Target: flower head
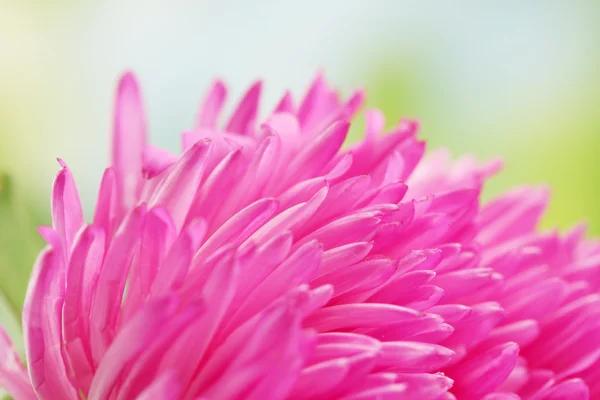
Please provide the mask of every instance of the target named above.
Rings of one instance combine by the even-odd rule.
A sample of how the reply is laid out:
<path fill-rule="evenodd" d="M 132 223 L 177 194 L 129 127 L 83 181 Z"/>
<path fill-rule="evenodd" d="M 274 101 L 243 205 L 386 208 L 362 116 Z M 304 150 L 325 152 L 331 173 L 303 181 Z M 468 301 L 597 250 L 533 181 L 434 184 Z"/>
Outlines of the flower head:
<path fill-rule="evenodd" d="M 298 106 L 287 93 L 263 123 L 257 122 L 261 84 L 252 85 L 224 126 L 218 123 L 226 95 L 225 85 L 216 81 L 203 102 L 194 129 L 182 134 L 182 156 L 149 145 L 139 88 L 131 73 L 121 79 L 117 94 L 111 167 L 104 172 L 92 223 L 85 222 L 74 179 L 63 160 L 52 192 L 52 227 L 39 228 L 48 245 L 40 254 L 31 279 L 22 316 L 28 375 L 5 334 L 0 337 L 0 382 L 17 400 L 180 399 L 582 399 L 600 395 L 599 244 L 584 240 L 581 227 L 566 234 L 536 232 L 536 225 L 546 206 L 547 191 L 536 188 L 517 189 L 480 208 L 479 194 L 485 180 L 501 167 L 496 161 L 481 165 L 468 156 L 452 162 L 446 152 L 434 152 L 423 158 L 425 144 L 416 139 L 417 123 L 404 120 L 384 135 L 385 121 L 379 111 L 367 111 L 364 138 L 354 147 L 343 149 L 350 121 L 360 107 L 364 96 L 360 90 L 343 102 L 319 75 Z"/>

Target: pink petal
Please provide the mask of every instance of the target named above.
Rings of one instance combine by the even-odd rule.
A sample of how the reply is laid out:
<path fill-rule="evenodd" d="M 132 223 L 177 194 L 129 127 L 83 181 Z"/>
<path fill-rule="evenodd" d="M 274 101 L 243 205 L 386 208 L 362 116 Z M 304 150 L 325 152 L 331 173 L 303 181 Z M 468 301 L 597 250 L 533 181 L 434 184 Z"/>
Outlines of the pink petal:
<path fill-rule="evenodd" d="M 226 127 L 226 131 L 244 134 L 250 134 L 251 124 L 256 120 L 262 87 L 262 82 L 259 81 L 252 85 L 248 90 L 238 105 Z"/>
<path fill-rule="evenodd" d="M 148 213 L 144 223 L 140 245 L 139 270 L 139 281 L 141 289 L 141 293 L 147 295 L 150 291 L 152 285 L 157 274 L 158 268 L 166 256 L 168 251 L 175 239 L 176 235 L 176 229 L 173 221 L 167 211 L 163 208 L 158 207 L 153 209 Z"/>
<path fill-rule="evenodd" d="M 431 282 L 437 285 L 444 288 L 445 296 L 445 300 L 450 302 L 455 301 L 460 298 L 486 289 L 491 286 L 496 286 L 500 284 L 503 279 L 502 275 L 495 272 L 491 269 L 481 268 L 476 268 L 472 269 L 465 269 L 439 275 Z"/>
<path fill-rule="evenodd" d="M 149 201 L 149 207 L 160 205 L 164 206 L 172 217 L 179 232 L 182 228 L 187 216 L 193 200 L 200 185 L 205 169 L 206 161 L 209 155 L 212 147 L 210 141 L 199 142 L 186 151 L 165 177 L 156 189 L 155 193 Z"/>
<path fill-rule="evenodd" d="M 119 333 L 103 358 L 96 372 L 87 399 L 92 400 L 102 400 L 110 397 L 128 364 L 136 360 L 147 348 L 152 342 L 161 338 L 161 333 L 168 329 L 169 325 L 164 323 L 175 311 L 178 302 L 173 298 L 167 298 L 149 304 L 127 323 Z"/>
<path fill-rule="evenodd" d="M 299 245 L 315 239 L 321 242 L 326 250 L 356 242 L 367 242 L 371 240 L 376 233 L 381 221 L 379 212 L 365 212 L 343 217 L 334 221 L 311 233 L 302 239 L 299 243 Z"/>
<path fill-rule="evenodd" d="M 372 242 L 356 242 L 330 249 L 324 252 L 320 269 L 324 273 L 338 266 L 342 262 L 350 265 L 363 260 L 370 252 L 373 246 Z"/>
<path fill-rule="evenodd" d="M 362 327 L 366 326 L 371 327 L 381 326 L 415 319 L 419 315 L 416 311 L 402 307 L 384 304 L 348 304 L 346 305 L 338 305 L 320 309 L 308 317 L 305 321 L 306 326 L 310 327 L 320 332 L 326 332 L 336 330 Z"/>
<path fill-rule="evenodd" d="M 339 400 L 406 400 L 411 398 L 410 394 L 407 391 L 407 385 L 400 383 L 395 383 L 388 385 L 382 386 L 346 396 L 343 397 Z"/>
<path fill-rule="evenodd" d="M 513 393 L 506 393 L 498 392 L 496 393 L 491 393 L 485 396 L 482 400 L 520 400 L 521 398 L 517 395 Z"/>
<path fill-rule="evenodd" d="M 113 336 L 120 310 L 128 272 L 131 266 L 136 249 L 139 243 L 140 234 L 146 212 L 146 206 L 140 206 L 132 211 L 125 219 L 116 234 L 105 257 L 102 269 L 100 271 L 97 282 L 94 288 L 94 299 L 90 312 L 92 350 L 95 366 L 99 362 L 107 348 L 109 343 Z"/>
<path fill-rule="evenodd" d="M 332 284 L 335 288 L 336 296 L 342 295 L 352 290 L 368 290 L 378 286 L 384 282 L 394 273 L 397 263 L 387 258 L 377 259 L 368 260 L 352 265 L 345 265 L 320 275 L 310 283 L 317 286 L 324 284 Z"/>
<path fill-rule="evenodd" d="M 121 78 L 117 92 L 114 113 L 112 152 L 112 165 L 116 173 L 116 183 L 119 208 L 118 213 L 120 219 L 125 211 L 135 205 L 141 193 L 143 183 L 142 178 L 142 155 L 147 139 L 146 123 L 139 86 L 135 77 L 132 73 L 126 73 Z"/>
<path fill-rule="evenodd" d="M 491 331 L 485 342 L 485 346 L 491 346 L 503 343 L 511 340 L 517 343 L 521 347 L 523 347 L 534 341 L 539 336 L 540 330 L 539 323 L 535 320 L 522 320 L 498 327 Z"/>
<path fill-rule="evenodd" d="M 196 194 L 195 198 L 192 203 L 188 215 L 188 222 L 194 219 L 201 217 L 205 219 L 209 225 L 217 225 L 213 229 L 219 228 L 214 219 L 220 215 L 220 205 L 223 197 L 227 197 L 236 188 L 238 181 L 238 176 L 242 174 L 247 166 L 247 160 L 245 160 L 240 149 L 227 154 L 210 173 Z M 223 223 L 219 219 L 218 223 Z"/>
<path fill-rule="evenodd" d="M 294 106 L 292 96 L 290 92 L 286 91 L 284 95 L 278 104 L 275 109 L 275 113 L 284 112 L 294 113 Z"/>
<path fill-rule="evenodd" d="M 102 228 L 107 236 L 106 241 L 106 246 L 110 245 L 110 237 L 112 236 L 114 225 L 114 221 L 117 215 L 117 203 L 116 174 L 114 168 L 107 168 L 104 173 L 101 181 L 94 216 L 94 225 Z"/>
<path fill-rule="evenodd" d="M 62 313 L 62 329 L 66 362 L 74 374 L 74 378 L 79 388 L 87 392 L 93 376 L 94 368 L 89 339 L 88 337 L 90 328 L 88 316 L 92 300 L 92 290 L 101 268 L 105 249 L 104 239 L 105 235 L 102 229 L 94 226 L 88 226 L 82 232 L 75 243 L 66 278 L 65 298 Z"/>
<path fill-rule="evenodd" d="M 82 208 L 77 189 L 73 178 L 70 171 L 64 162 L 60 161 L 62 168 L 57 175 L 55 179 L 52 191 L 52 227 L 63 241 L 62 247 L 66 253 L 67 258 L 70 251 L 76 234 L 83 224 L 84 221 Z"/>
<path fill-rule="evenodd" d="M 415 342 L 399 342 L 383 342 L 381 352 L 377 364 L 378 369 L 390 370 L 400 372 L 425 373 L 438 371 L 450 362 L 455 353 L 451 350 L 439 345 Z"/>
<path fill-rule="evenodd" d="M 56 308 L 63 305 L 60 290 L 64 290 L 63 284 L 64 274 L 61 255 L 59 249 L 46 248 L 40 255 L 33 270 L 28 288 L 23 311 L 24 341 L 30 376 L 32 386 L 38 396 L 44 398 L 77 399 L 76 390 L 70 384 L 65 365 L 60 349 L 61 340 L 60 323 L 60 310 Z"/>
<path fill-rule="evenodd" d="M 289 305 L 295 300 L 292 296 L 281 300 L 264 309 L 232 333 L 215 352 L 188 389 L 188 393 L 192 395 L 200 393 L 207 398 L 226 398 L 233 397 L 250 388 L 253 383 L 272 371 L 273 365 L 269 358 L 279 354 L 280 359 L 285 360 L 296 355 L 301 356 L 306 349 L 305 344 L 306 336 L 301 330 L 299 317 Z"/>
<path fill-rule="evenodd" d="M 118 393 L 116 400 L 125 400 L 135 398 L 143 391 L 151 385 L 155 377 L 161 374 L 163 365 L 168 365 L 167 371 L 176 366 L 167 360 L 170 355 L 179 358 L 181 362 L 179 366 L 181 367 L 189 350 L 177 346 L 183 337 L 188 336 L 192 331 L 197 329 L 196 321 L 204 315 L 206 308 L 202 302 L 192 302 L 182 307 L 177 312 L 164 322 L 167 325 L 150 340 L 146 342 L 146 348 L 135 358 L 125 363 L 125 369 L 121 374 L 121 379 L 116 383 L 113 393 Z M 117 363 L 120 361 L 113 358 L 113 362 Z M 187 381 L 183 378 L 182 382 Z M 182 378 L 180 374 L 178 378 Z"/>
<path fill-rule="evenodd" d="M 195 128 L 215 128 L 217 121 L 226 99 L 227 90 L 223 82 L 217 79 L 213 84 L 206 96 L 200 109 L 198 115 Z"/>
<path fill-rule="evenodd" d="M 496 346 L 479 355 L 477 355 L 471 359 L 452 369 L 452 373 L 448 374 L 455 379 L 455 385 L 452 391 L 460 397 L 475 398 L 492 391 L 500 385 L 508 376 L 516 364 L 519 348 L 516 343 L 508 343 Z"/>
<path fill-rule="evenodd" d="M 404 383 L 408 385 L 407 391 L 416 399 L 419 398 L 430 398 L 441 399 L 444 394 L 452 387 L 454 381 L 441 373 L 431 374 L 409 374 L 401 373 L 396 376 L 395 381 L 399 383 Z"/>
<path fill-rule="evenodd" d="M 276 299 L 284 294 L 291 289 L 309 281 L 314 277 L 320 264 L 323 252 L 321 244 L 315 241 L 311 241 L 302 246 L 290 256 L 280 265 L 261 283 L 257 286 L 237 312 L 235 318 L 229 323 L 234 325 L 249 318 Z"/>
<path fill-rule="evenodd" d="M 196 255 L 195 259 L 201 259 L 209 255 L 225 244 L 233 244 L 240 245 L 258 229 L 273 217 L 278 209 L 279 205 L 276 200 L 269 198 L 264 198 L 249 205 L 231 217 L 228 221 L 221 225 L 217 231 L 206 241 Z"/>
<path fill-rule="evenodd" d="M 588 400 L 590 396 L 589 390 L 586 384 L 583 380 L 575 378 L 576 379 L 571 379 L 555 385 L 552 387 L 543 391 L 542 393 L 536 394 L 535 399 L 554 400 L 568 399 L 571 400 Z"/>
<path fill-rule="evenodd" d="M 445 346 L 455 349 L 455 346 L 464 345 L 469 346 L 474 346 L 484 339 L 495 326 L 497 326 L 504 316 L 504 310 L 496 303 L 491 302 L 489 303 L 483 303 L 473 306 L 471 312 L 465 318 L 461 319 L 459 323 L 453 324 L 456 329 L 452 336 L 442 343 Z"/>
<path fill-rule="evenodd" d="M 143 150 L 142 161 L 142 170 L 144 178 L 150 179 L 162 173 L 177 161 L 178 157 L 175 155 L 165 150 L 148 144 Z"/>
<path fill-rule="evenodd" d="M 154 400 L 158 399 L 167 400 L 177 400 L 180 398 L 181 390 L 181 385 L 177 380 L 174 373 L 165 373 L 159 377 L 138 396 L 135 400 Z"/>
<path fill-rule="evenodd" d="M 10 339 L 4 330 L 0 327 L 0 387 L 7 390 L 10 395 L 16 400 L 34 400 L 38 398 L 34 392 L 26 370 L 22 364 L 16 352 Z"/>
<path fill-rule="evenodd" d="M 340 121 L 333 124 L 301 150 L 291 161 L 287 168 L 288 173 L 276 187 L 280 190 L 285 189 L 300 181 L 320 175 L 324 172 L 323 169 L 336 154 L 345 140 L 349 127 L 349 123 Z"/>
<path fill-rule="evenodd" d="M 206 233 L 206 225 L 202 219 L 189 224 L 186 228 L 175 241 L 161 263 L 156 276 L 153 282 L 151 292 L 150 290 L 151 297 L 166 293 L 170 290 L 181 287 L 188 273 L 193 258 Z"/>

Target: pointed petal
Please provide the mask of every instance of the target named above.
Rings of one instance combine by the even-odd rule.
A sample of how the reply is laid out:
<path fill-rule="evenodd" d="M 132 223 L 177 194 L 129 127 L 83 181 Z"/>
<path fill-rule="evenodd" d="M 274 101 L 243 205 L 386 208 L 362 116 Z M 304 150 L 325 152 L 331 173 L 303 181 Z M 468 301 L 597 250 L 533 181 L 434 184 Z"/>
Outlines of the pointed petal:
<path fill-rule="evenodd" d="M 396 261 L 386 258 L 368 260 L 351 265 L 346 265 L 342 264 L 337 268 L 321 274 L 315 279 L 311 281 L 311 285 L 320 286 L 318 285 L 329 284 L 334 285 L 336 297 L 342 295 L 350 291 L 365 291 L 371 289 L 380 285 L 388 279 L 394 272 L 397 265 Z"/>
<path fill-rule="evenodd" d="M 60 161 L 62 167 L 55 179 L 52 191 L 52 227 L 63 241 L 62 247 L 66 254 L 67 259 L 75 237 L 75 236 L 83 224 L 84 220 L 82 207 L 72 174 L 64 162 Z"/>
<path fill-rule="evenodd" d="M 322 247 L 317 241 L 310 241 L 297 250 L 281 264 L 261 283 L 257 286 L 237 312 L 230 324 L 234 325 L 238 324 L 254 315 L 261 309 L 267 306 L 276 299 L 295 287 L 308 282 L 312 278 L 314 277 L 319 267 L 323 252 Z"/>
<path fill-rule="evenodd" d="M 455 353 L 451 350 L 445 347 L 434 344 L 414 342 L 399 341 L 397 342 L 383 342 L 381 352 L 377 364 L 378 369 L 387 369 L 397 372 L 426 373 L 438 371 L 450 362 Z"/>
<path fill-rule="evenodd" d="M 142 171 L 144 178 L 149 179 L 161 174 L 178 160 L 178 156 L 160 148 L 148 144 L 143 150 L 142 161 Z"/>
<path fill-rule="evenodd" d="M 217 79 L 213 84 L 206 96 L 199 111 L 195 127 L 196 129 L 203 128 L 215 128 L 220 114 L 226 100 L 227 90 L 223 82 Z"/>
<path fill-rule="evenodd" d="M 0 388 L 7 390 L 10 395 L 16 400 L 35 400 L 37 397 L 32 388 L 26 369 L 22 364 L 16 352 L 10 339 L 4 330 L 0 326 Z"/>
<path fill-rule="evenodd" d="M 93 302 L 90 312 L 92 351 L 95 364 L 99 362 L 114 334 L 114 330 L 121 308 L 126 281 L 134 256 L 140 240 L 140 235 L 147 208 L 143 205 L 131 211 L 125 219 L 116 234 L 107 253 L 101 270 L 94 288 Z"/>
<path fill-rule="evenodd" d="M 224 221 L 220 220 L 216 221 L 214 219 L 220 216 L 222 199 L 232 195 L 239 182 L 239 178 L 244 172 L 247 167 L 248 161 L 244 158 L 240 149 L 227 154 L 215 167 L 210 173 L 198 191 L 188 213 L 188 222 L 192 220 L 200 217 L 206 220 L 210 227 L 213 226 L 211 233 Z"/>
<path fill-rule="evenodd" d="M 583 380 L 575 378 L 557 384 L 534 397 L 546 400 L 559 400 L 563 399 L 576 400 L 588 400 L 590 396 L 589 390 L 586 384 Z"/>
<path fill-rule="evenodd" d="M 204 365 L 202 371 L 191 384 L 188 391 L 191 394 L 200 393 L 207 398 L 233 398 L 245 389 L 250 387 L 261 376 L 272 367 L 271 356 L 284 361 L 293 354 L 302 356 L 304 351 L 308 350 L 306 346 L 306 334 L 301 331 L 301 319 L 293 305 L 296 299 L 292 296 L 284 298 L 263 310 L 233 332 L 213 354 L 208 363 Z M 246 368 L 251 364 L 253 368 Z"/>
<path fill-rule="evenodd" d="M 207 159 L 210 154 L 212 146 L 211 141 L 200 141 L 185 152 L 179 160 L 173 167 L 158 186 L 155 193 L 149 201 L 149 207 L 153 207 L 157 205 L 161 205 L 165 207 L 173 219 L 178 230 L 181 231 L 203 176 Z"/>
<path fill-rule="evenodd" d="M 238 105 L 226 127 L 226 131 L 241 134 L 250 134 L 251 124 L 256 120 L 257 116 L 259 103 L 262 87 L 262 82 L 259 81 L 252 85 L 248 90 Z"/>
<path fill-rule="evenodd" d="M 344 329 L 364 327 L 372 327 L 383 326 L 404 321 L 408 321 L 416 319 L 420 315 L 416 311 L 402 307 L 385 304 L 347 304 L 328 307 L 317 310 L 305 320 L 305 325 L 314 329 L 319 332 L 325 332 Z"/>
<path fill-rule="evenodd" d="M 373 246 L 372 242 L 356 242 L 330 249 L 324 252 L 320 270 L 324 273 L 337 267 L 342 263 L 349 264 L 353 264 L 362 261 L 370 252 Z"/>
<path fill-rule="evenodd" d="M 485 396 L 482 400 L 519 400 L 521 399 L 518 395 L 513 393 L 498 392 L 496 393 L 492 393 Z"/>
<path fill-rule="evenodd" d="M 369 211 L 348 215 L 333 221 L 304 237 L 298 244 L 299 245 L 307 242 L 311 240 L 319 240 L 323 245 L 326 250 L 356 242 L 368 242 L 373 238 L 377 231 L 381 222 L 380 213 L 376 211 Z"/>
<path fill-rule="evenodd" d="M 168 251 L 176 237 L 176 227 L 167 210 L 161 207 L 151 209 L 145 220 L 140 245 L 140 252 L 138 265 L 139 281 L 142 295 L 148 294 L 156 276 L 160 265 L 166 256 Z"/>
<path fill-rule="evenodd" d="M 63 358 L 60 350 L 61 336 L 61 320 L 58 306 L 62 306 L 64 275 L 61 264 L 63 261 L 59 249 L 46 248 L 40 255 L 33 270 L 28 288 L 23 311 L 23 321 L 25 350 L 28 362 L 30 378 L 34 390 L 39 397 L 46 398 L 77 399 L 77 395 L 69 380 Z"/>
<path fill-rule="evenodd" d="M 275 113 L 284 112 L 294 113 L 294 108 L 293 99 L 291 93 L 287 90 L 284 95 L 278 104 L 275 109 Z"/>
<path fill-rule="evenodd" d="M 114 222 L 117 215 L 117 199 L 116 176 L 115 170 L 112 168 L 107 168 L 104 173 L 101 182 L 94 215 L 94 225 L 102 228 L 109 239 L 112 235 L 114 227 Z M 106 246 L 111 242 L 107 237 Z"/>
<path fill-rule="evenodd" d="M 201 259 L 207 257 L 218 249 L 226 244 L 234 243 L 238 246 L 254 233 L 258 229 L 273 217 L 277 211 L 279 206 L 278 202 L 271 198 L 263 198 L 249 205 L 230 218 L 223 224 L 219 228 L 203 245 L 196 255 L 194 259 Z"/>
<path fill-rule="evenodd" d="M 122 76 L 117 90 L 114 113 L 112 152 L 112 165 L 116 173 L 116 183 L 119 203 L 119 219 L 123 216 L 126 210 L 135 206 L 141 193 L 143 183 L 142 176 L 142 155 L 147 139 L 146 123 L 140 90 L 135 76 L 128 72 Z"/>
<path fill-rule="evenodd" d="M 338 121 L 329 126 L 326 130 L 315 138 L 294 157 L 287 168 L 289 172 L 282 181 L 278 183 L 276 192 L 280 192 L 303 180 L 322 175 L 324 168 L 337 153 L 345 140 L 349 127 L 349 123 L 342 121 Z"/>
<path fill-rule="evenodd" d="M 92 400 L 101 400 L 109 398 L 118 382 L 124 369 L 142 353 L 169 325 L 165 323 L 173 314 L 177 306 L 176 300 L 172 298 L 168 298 L 148 304 L 125 325 L 112 343 L 102 360 L 96 372 L 87 399 Z"/>
<path fill-rule="evenodd" d="M 78 388 L 87 392 L 94 372 L 90 344 L 88 338 L 90 326 L 88 317 L 90 305 L 92 301 L 92 284 L 97 279 L 103 260 L 105 246 L 104 241 L 104 233 L 102 229 L 94 226 L 88 226 L 82 232 L 75 243 L 73 252 L 67 272 L 64 305 L 62 309 L 62 330 L 66 362 L 74 374 L 74 380 L 79 384 Z"/>
<path fill-rule="evenodd" d="M 160 265 L 150 293 L 152 298 L 153 297 L 166 293 L 170 290 L 181 287 L 189 271 L 192 259 L 204 237 L 206 233 L 206 225 L 203 220 L 198 220 L 190 223 L 173 244 Z"/>
<path fill-rule="evenodd" d="M 430 398 L 438 400 L 444 399 L 443 395 L 452 387 L 454 381 L 442 373 L 430 374 L 405 374 L 401 373 L 396 375 L 395 382 L 398 383 L 404 383 L 408 385 L 408 392 L 416 399 L 422 399 Z"/>
<path fill-rule="evenodd" d="M 481 354 L 477 355 L 470 359 L 451 369 L 448 374 L 455 379 L 455 385 L 453 389 L 453 393 L 462 398 L 477 398 L 482 395 L 491 392 L 501 384 L 509 375 L 516 363 L 519 350 L 518 344 L 509 342 L 492 348 Z"/>
<path fill-rule="evenodd" d="M 363 391 L 340 398 L 340 400 L 407 400 L 412 398 L 410 393 L 407 392 L 407 385 L 400 383 L 390 384 Z"/>
<path fill-rule="evenodd" d="M 523 347 L 534 341 L 540 335 L 540 327 L 538 321 L 530 319 L 526 320 L 521 320 L 498 327 L 491 331 L 484 343 L 485 346 L 491 346 L 509 341 L 516 342 L 521 347 Z"/>
<path fill-rule="evenodd" d="M 146 388 L 135 400 L 154 400 L 158 399 L 165 400 L 179 400 L 182 389 L 180 382 L 176 379 L 175 373 L 171 373 L 167 372 L 162 375 L 153 381 L 151 385 Z"/>

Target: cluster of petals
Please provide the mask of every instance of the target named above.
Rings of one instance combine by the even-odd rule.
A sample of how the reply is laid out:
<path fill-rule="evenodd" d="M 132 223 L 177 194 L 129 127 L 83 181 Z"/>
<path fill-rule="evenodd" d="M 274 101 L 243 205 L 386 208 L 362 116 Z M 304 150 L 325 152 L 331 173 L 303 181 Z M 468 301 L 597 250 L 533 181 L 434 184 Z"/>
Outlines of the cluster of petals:
<path fill-rule="evenodd" d="M 405 120 L 385 133 L 385 120 L 378 110 L 367 111 L 364 137 L 354 145 L 344 147 L 349 125 L 364 101 L 361 90 L 344 100 L 318 75 L 299 104 L 287 93 L 263 122 L 258 119 L 261 82 L 249 88 L 224 125 L 219 122 L 227 91 L 221 81 L 213 84 L 203 102 L 193 129 L 182 134 L 182 154 L 178 156 L 147 143 L 146 123 L 139 87 L 132 73 L 123 75 L 117 91 L 111 166 L 104 172 L 92 221 L 86 223 L 72 173 L 62 159 L 52 192 L 52 226 L 39 228 L 47 244 L 38 259 L 31 277 L 22 318 L 27 365 L 22 364 L 7 335 L 0 335 L 0 383 L 16 400 L 245 399 L 343 399 L 348 400 L 391 399 L 544 400 L 600 398 L 600 245 L 584 238 L 580 226 L 567 233 L 537 233 L 536 226 L 546 207 L 547 191 L 539 188 L 518 188 L 482 206 L 479 195 L 485 180 L 501 167 L 498 161 L 482 164 L 467 156 L 453 161 L 445 150 L 424 155 L 425 145 L 416 138 L 417 123 Z"/>

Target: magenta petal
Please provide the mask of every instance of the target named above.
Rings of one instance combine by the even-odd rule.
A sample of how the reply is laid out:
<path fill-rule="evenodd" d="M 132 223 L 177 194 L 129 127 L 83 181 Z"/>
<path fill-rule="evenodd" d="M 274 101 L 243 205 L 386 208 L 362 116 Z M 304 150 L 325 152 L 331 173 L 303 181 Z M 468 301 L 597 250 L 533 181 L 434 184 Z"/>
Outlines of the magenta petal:
<path fill-rule="evenodd" d="M 521 398 L 517 395 L 513 393 L 508 393 L 498 392 L 496 393 L 491 393 L 485 396 L 482 400 L 520 400 Z"/>
<path fill-rule="evenodd" d="M 52 191 L 52 222 L 53 228 L 63 241 L 62 247 L 67 254 L 71 249 L 75 236 L 83 224 L 83 212 L 77 189 L 72 175 L 66 164 L 59 160 L 62 167 L 55 179 Z"/>
<path fill-rule="evenodd" d="M 310 145 L 303 148 L 291 161 L 287 168 L 290 171 L 276 187 L 285 189 L 302 180 L 320 175 L 324 172 L 323 169 L 335 155 L 345 140 L 349 127 L 349 123 L 340 121 L 330 126 L 313 141 Z"/>
<path fill-rule="evenodd" d="M 160 336 L 161 331 L 167 328 L 165 321 L 175 310 L 178 302 L 173 298 L 168 298 L 148 305 L 131 319 L 115 339 L 103 358 L 94 377 L 88 396 L 89 400 L 100 400 L 109 397 L 115 388 L 121 374 L 127 363 L 135 360 L 153 340 Z"/>
<path fill-rule="evenodd" d="M 213 84 L 206 96 L 197 117 L 196 128 L 215 128 L 220 113 L 224 105 L 227 93 L 227 90 L 223 82 L 217 79 Z"/>
<path fill-rule="evenodd" d="M 211 148 L 211 144 L 208 140 L 207 142 L 199 142 L 186 151 L 164 178 L 158 186 L 154 195 L 149 202 L 149 206 L 153 207 L 157 205 L 162 205 L 168 210 L 178 230 L 181 230 L 189 211 L 191 205 L 204 173 L 205 166 L 207 158 L 210 154 Z"/>
<path fill-rule="evenodd" d="M 319 267 L 323 252 L 321 244 L 314 241 L 305 244 L 296 251 L 284 262 L 280 265 L 262 282 L 257 287 L 248 297 L 245 302 L 236 313 L 234 320 L 236 322 L 244 321 L 269 304 L 287 291 L 307 282 L 314 277 Z"/>
<path fill-rule="evenodd" d="M 165 150 L 155 147 L 151 145 L 147 145 L 143 151 L 142 164 L 142 171 L 145 178 L 150 179 L 162 173 L 177 161 L 177 156 Z"/>
<path fill-rule="evenodd" d="M 23 316 L 29 383 L 9 341 L 0 335 L 0 383 L 18 397 L 29 399 L 217 399 L 278 400 L 297 399 L 524 400 L 600 398 L 600 242 L 587 239 L 582 226 L 566 232 L 537 230 L 549 197 L 545 188 L 519 188 L 489 202 L 481 199 L 488 178 L 499 170 L 501 161 L 478 162 L 471 154 L 454 158 L 446 148 L 424 154 L 426 146 L 416 135 L 420 123 L 405 119 L 386 133 L 383 112 L 368 110 L 364 138 L 347 150 L 343 149 L 351 122 L 366 99 L 361 89 L 344 98 L 319 72 L 297 108 L 287 91 L 272 114 L 259 121 L 260 81 L 248 89 L 224 126 L 219 125 L 226 98 L 225 84 L 216 80 L 204 98 L 193 130 L 182 133 L 183 155 L 177 155 L 146 143 L 146 124 L 139 86 L 130 72 L 120 80 L 115 107 L 112 163 L 102 178 L 92 225 L 86 226 L 72 174 L 63 161 L 52 190 L 52 227 L 38 228 L 48 245 L 39 258 L 31 278 Z"/>
<path fill-rule="evenodd" d="M 244 134 L 250 133 L 251 125 L 255 120 L 257 115 L 260 96 L 262 88 L 262 83 L 259 81 L 250 87 L 240 102 L 237 108 L 234 112 L 229 122 L 226 127 L 226 131 Z"/>
<path fill-rule="evenodd" d="M 104 173 L 101 182 L 93 220 L 95 225 L 102 228 L 107 236 L 106 245 L 110 244 L 110 237 L 113 232 L 113 227 L 114 221 L 117 215 L 117 199 L 116 176 L 115 170 L 112 168 L 107 168 Z"/>
<path fill-rule="evenodd" d="M 35 400 L 37 397 L 33 390 L 26 370 L 22 364 L 14 348 L 10 339 L 4 330 L 0 327 L 0 387 L 7 390 L 12 397 L 18 400 Z"/>
<path fill-rule="evenodd" d="M 500 385 L 508 376 L 515 365 L 519 350 L 518 344 L 513 343 L 505 343 L 492 348 L 481 354 L 476 356 L 469 360 L 465 361 L 453 369 L 451 375 L 455 380 L 455 385 L 453 391 L 456 395 L 476 398 L 484 394 L 492 391 Z"/>
<path fill-rule="evenodd" d="M 579 400 L 588 400 L 590 396 L 589 390 L 585 382 L 580 379 L 571 379 L 558 384 L 546 390 L 542 393 L 538 394 L 534 397 L 546 400 L 558 400 L 562 399 Z"/>
<path fill-rule="evenodd" d="M 126 209 L 135 205 L 141 193 L 142 187 L 142 154 L 147 140 L 146 123 L 140 90 L 135 77 L 132 73 L 126 73 L 121 78 L 117 92 L 114 113 L 112 156 L 112 165 L 115 169 L 119 209 L 119 216 L 124 215 Z"/>
<path fill-rule="evenodd" d="M 386 385 L 363 391 L 350 395 L 342 397 L 341 400 L 407 400 L 412 398 L 410 394 L 408 393 L 406 384 L 398 383 L 393 383 L 395 384 Z"/>
<path fill-rule="evenodd" d="M 122 299 L 128 273 L 132 263 L 135 251 L 139 243 L 139 237 L 146 211 L 145 206 L 140 206 L 127 216 L 112 242 L 105 257 L 104 263 L 98 275 L 97 282 L 94 288 L 94 295 L 90 315 L 92 352 L 95 363 L 99 362 L 102 356 L 114 334 L 114 330 L 121 307 Z"/>
<path fill-rule="evenodd" d="M 87 226 L 77 238 L 68 268 L 66 283 L 64 304 L 62 310 L 62 330 L 64 345 L 64 355 L 67 364 L 74 373 L 74 379 L 83 390 L 87 391 L 92 378 L 94 369 L 89 338 L 88 338 L 90 327 L 88 316 L 92 300 L 93 285 L 97 278 L 101 268 L 104 255 L 105 246 L 104 241 L 105 236 L 103 230 L 94 226 Z"/>
<path fill-rule="evenodd" d="M 402 307 L 384 304 L 349 304 L 329 307 L 318 310 L 306 319 L 305 324 L 310 327 L 320 332 L 324 332 L 336 330 L 342 328 L 347 329 L 367 326 L 371 327 L 382 326 L 394 323 L 413 320 L 419 315 L 416 311 Z"/>
<path fill-rule="evenodd" d="M 64 276 L 62 258 L 58 249 L 46 248 L 39 257 L 34 268 L 27 292 L 23 313 L 24 339 L 31 383 L 37 395 L 43 398 L 53 398 L 76 399 L 76 392 L 69 380 L 64 360 L 58 345 L 61 341 L 60 310 L 57 306 L 62 306 L 61 291 L 65 289 L 60 287 Z"/>
<path fill-rule="evenodd" d="M 290 113 L 294 112 L 294 106 L 292 96 L 290 92 L 286 92 L 280 101 L 275 109 L 275 112 L 288 112 Z"/>
<path fill-rule="evenodd" d="M 157 379 L 140 394 L 135 400 L 153 400 L 157 399 L 170 400 L 177 400 L 180 398 L 181 390 L 181 385 L 173 373 L 165 373 Z"/>
<path fill-rule="evenodd" d="M 173 221 L 166 210 L 162 208 L 155 208 L 149 212 L 145 220 L 140 245 L 140 254 L 138 267 L 139 281 L 142 294 L 148 294 L 156 276 L 158 268 L 163 261 L 176 236 L 176 229 Z"/>
<path fill-rule="evenodd" d="M 439 345 L 415 342 L 385 342 L 382 346 L 380 357 L 377 364 L 378 368 L 400 372 L 412 372 L 417 373 L 434 372 L 439 370 L 450 362 L 455 353 L 451 350 Z"/>

